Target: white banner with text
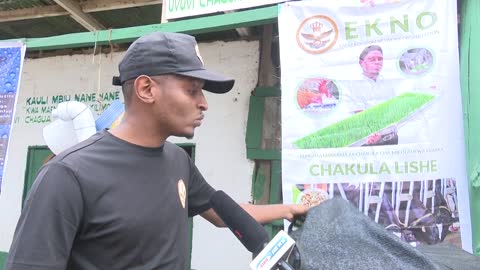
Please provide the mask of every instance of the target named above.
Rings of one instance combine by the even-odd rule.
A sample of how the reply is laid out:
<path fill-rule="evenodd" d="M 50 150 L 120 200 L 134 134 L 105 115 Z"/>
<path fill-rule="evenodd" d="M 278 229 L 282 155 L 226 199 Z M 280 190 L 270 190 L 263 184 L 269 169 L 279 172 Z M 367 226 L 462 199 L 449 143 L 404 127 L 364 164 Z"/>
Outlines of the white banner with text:
<path fill-rule="evenodd" d="M 212 13 L 229 11 L 242 9 L 255 7 L 285 2 L 285 0 L 164 0 L 164 4 L 166 5 L 166 20 L 175 19 Z"/>
<path fill-rule="evenodd" d="M 459 71 L 456 1 L 412 0 L 379 0 L 375 1 L 353 0 L 325 1 L 319 0 L 282 3 L 279 16 L 280 50 L 282 74 L 282 174 L 284 203 L 294 202 L 311 205 L 336 196 L 341 196 L 367 215 L 413 245 L 448 242 L 471 251 L 471 233 Z"/>

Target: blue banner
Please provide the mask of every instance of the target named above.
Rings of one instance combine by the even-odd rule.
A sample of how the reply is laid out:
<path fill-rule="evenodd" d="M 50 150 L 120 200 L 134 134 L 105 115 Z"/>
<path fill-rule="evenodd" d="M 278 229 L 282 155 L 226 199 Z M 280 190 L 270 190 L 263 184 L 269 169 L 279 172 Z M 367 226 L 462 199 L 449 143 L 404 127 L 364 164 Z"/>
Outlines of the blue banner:
<path fill-rule="evenodd" d="M 25 45 L 22 43 L 0 43 L 0 194 L 1 192 L 3 175 L 6 166 L 8 145 L 13 121 L 20 82 L 25 51 Z"/>

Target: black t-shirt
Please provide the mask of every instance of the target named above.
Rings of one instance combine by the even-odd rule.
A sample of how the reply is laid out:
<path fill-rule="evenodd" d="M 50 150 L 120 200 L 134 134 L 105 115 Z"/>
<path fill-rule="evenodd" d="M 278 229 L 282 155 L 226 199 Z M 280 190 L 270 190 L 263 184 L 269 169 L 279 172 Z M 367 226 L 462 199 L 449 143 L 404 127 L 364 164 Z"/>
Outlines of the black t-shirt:
<path fill-rule="evenodd" d="M 107 131 L 103 131 L 56 157 L 41 169 L 28 196 L 17 227 L 5 269 L 67 269 L 71 270 L 82 269 L 90 270 L 101 269 L 185 269 L 188 249 L 188 216 L 193 216 L 208 210 L 209 206 L 208 202 L 214 190 L 204 179 L 184 150 L 177 146 L 167 142 L 160 148 L 146 148 L 131 144 L 115 137 Z"/>

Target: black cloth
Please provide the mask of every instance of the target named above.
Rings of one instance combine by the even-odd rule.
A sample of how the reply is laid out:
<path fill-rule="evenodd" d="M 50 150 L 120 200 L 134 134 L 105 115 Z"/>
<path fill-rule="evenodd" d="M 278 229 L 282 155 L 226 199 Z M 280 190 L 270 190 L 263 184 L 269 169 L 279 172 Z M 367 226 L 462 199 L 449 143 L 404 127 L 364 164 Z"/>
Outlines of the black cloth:
<path fill-rule="evenodd" d="M 188 246 L 188 217 L 201 213 L 209 208 L 209 200 L 215 190 L 208 185 L 185 151 L 176 145 L 167 142 L 160 148 L 148 148 L 134 145 L 113 136 L 107 131 L 102 131 L 76 146 L 62 153 L 42 167 L 28 196 L 15 232 L 14 238 L 6 264 L 6 270 L 40 269 L 98 270 L 113 269 L 186 269 Z"/>
<path fill-rule="evenodd" d="M 480 259 L 460 249 L 450 246 L 424 246 L 420 248 L 415 248 L 394 235 L 359 211 L 346 200 L 339 198 L 332 198 L 310 209 L 304 223 L 298 230 L 293 231 L 289 234 L 295 239 L 301 261 L 301 270 L 335 269 L 353 269 L 357 270 L 386 269 L 391 270 L 400 269 L 404 270 L 415 269 L 429 270 L 464 269 L 480 269 Z M 453 256 L 447 253 L 456 254 Z"/>
<path fill-rule="evenodd" d="M 469 270 L 480 269 L 480 257 L 473 256 L 473 255 L 457 247 L 444 243 L 433 245 L 422 245 L 417 247 L 418 250 L 424 254 L 429 258 L 442 270 Z"/>

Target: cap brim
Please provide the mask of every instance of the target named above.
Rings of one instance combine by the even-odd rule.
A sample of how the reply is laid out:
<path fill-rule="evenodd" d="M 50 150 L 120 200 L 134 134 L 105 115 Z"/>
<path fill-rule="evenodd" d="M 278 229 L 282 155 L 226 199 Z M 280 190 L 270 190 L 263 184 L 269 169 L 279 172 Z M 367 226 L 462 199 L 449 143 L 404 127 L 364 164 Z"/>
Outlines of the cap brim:
<path fill-rule="evenodd" d="M 214 93 L 220 93 L 218 94 L 226 93 L 232 89 L 235 81 L 234 79 L 207 70 L 201 69 L 203 70 L 199 70 L 184 72 L 175 72 L 174 74 L 201 79 L 205 81 L 203 88 L 205 90 Z"/>

